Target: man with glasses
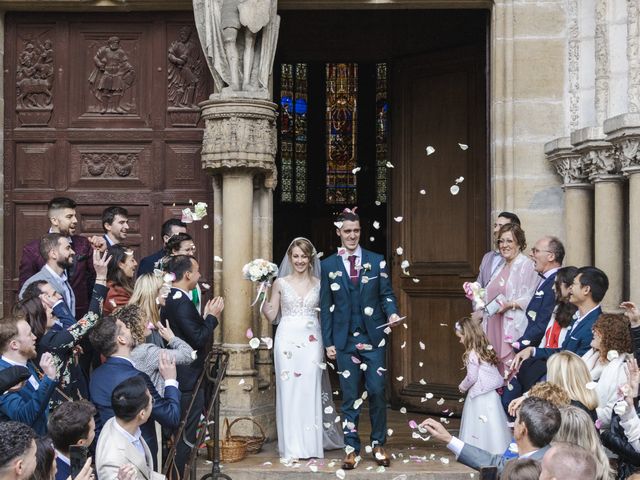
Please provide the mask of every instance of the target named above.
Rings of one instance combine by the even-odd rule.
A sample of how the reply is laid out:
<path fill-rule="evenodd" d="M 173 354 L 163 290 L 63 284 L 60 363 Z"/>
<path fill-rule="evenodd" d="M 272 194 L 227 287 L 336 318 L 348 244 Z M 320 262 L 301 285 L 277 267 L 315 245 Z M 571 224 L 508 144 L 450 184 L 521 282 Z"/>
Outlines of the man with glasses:
<path fill-rule="evenodd" d="M 487 286 L 494 274 L 498 272 L 504 261 L 497 248 L 498 233 L 503 225 L 511 223 L 521 225 L 519 217 L 515 214 L 510 212 L 501 212 L 498 216 L 493 226 L 493 235 L 494 239 L 493 246 L 495 247 L 484 255 L 479 268 L 479 273 L 477 281 L 483 289 Z"/>
<path fill-rule="evenodd" d="M 525 310 L 528 322 L 525 332 L 513 345 L 515 351 L 518 352 L 528 346 L 537 347 L 541 342 L 555 306 L 555 293 L 553 287 L 558 269 L 562 266 L 565 254 L 565 250 L 561 241 L 556 236 L 545 236 L 538 240 L 531 250 L 530 257 L 534 263 L 534 268 L 540 277 L 540 281 L 533 296 Z M 529 382 L 520 375 L 511 380 L 509 389 L 505 390 L 501 400 L 506 411 L 511 400 L 519 397 L 528 386 Z M 521 369 L 526 372 L 527 364 Z"/>

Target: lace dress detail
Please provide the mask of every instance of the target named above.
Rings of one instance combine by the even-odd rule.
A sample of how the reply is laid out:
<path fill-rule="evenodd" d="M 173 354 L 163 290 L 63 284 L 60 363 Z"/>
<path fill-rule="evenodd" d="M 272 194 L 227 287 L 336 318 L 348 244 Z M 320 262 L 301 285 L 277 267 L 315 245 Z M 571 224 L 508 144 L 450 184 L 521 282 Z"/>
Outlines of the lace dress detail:
<path fill-rule="evenodd" d="M 319 281 L 302 297 L 285 278 L 279 279 L 281 287 L 281 319 L 276 331 L 274 346 L 274 357 L 276 373 L 276 414 L 279 454 L 284 459 L 313 458 L 324 458 L 324 449 L 342 448 L 343 444 L 341 433 L 335 426 L 335 409 L 333 405 L 330 386 L 324 365 L 324 349 L 322 344 L 319 320 L 319 306 L 320 286 Z M 324 409 L 331 404 L 333 413 L 328 419 L 323 416 Z"/>

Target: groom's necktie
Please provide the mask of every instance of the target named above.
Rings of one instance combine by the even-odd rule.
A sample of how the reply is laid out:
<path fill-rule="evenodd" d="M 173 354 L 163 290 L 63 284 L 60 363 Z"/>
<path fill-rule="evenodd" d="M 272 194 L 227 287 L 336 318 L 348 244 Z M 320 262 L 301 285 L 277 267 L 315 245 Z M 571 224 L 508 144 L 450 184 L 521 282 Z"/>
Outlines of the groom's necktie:
<path fill-rule="evenodd" d="M 348 260 L 350 264 L 350 273 L 349 273 L 351 281 L 354 285 L 358 285 L 358 272 L 356 268 L 356 264 L 357 256 L 355 255 L 348 255 Z"/>

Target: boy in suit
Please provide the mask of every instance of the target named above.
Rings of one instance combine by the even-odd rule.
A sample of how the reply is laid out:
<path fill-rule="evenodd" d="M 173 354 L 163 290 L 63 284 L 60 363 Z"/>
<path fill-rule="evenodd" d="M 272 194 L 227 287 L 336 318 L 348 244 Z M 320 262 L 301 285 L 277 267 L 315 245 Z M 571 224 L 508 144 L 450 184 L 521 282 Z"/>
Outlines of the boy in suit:
<path fill-rule="evenodd" d="M 353 211 L 346 209 L 336 223 L 336 233 L 341 241 L 341 246 L 337 253 L 324 260 L 321 265 L 321 323 L 323 340 L 328 359 L 337 360 L 343 397 L 342 410 L 346 449 L 346 455 L 343 462 L 343 470 L 356 468 L 361 445 L 358 433 L 359 409 L 355 404 L 360 396 L 359 387 L 363 374 L 368 397 L 372 430 L 370 439 L 375 461 L 382 466 L 390 466 L 390 458 L 383 448 L 387 432 L 385 386 L 386 333 L 378 327 L 385 323 L 398 321 L 396 301 L 391 285 L 383 256 L 361 248 L 359 242 L 361 229 L 359 216 Z M 363 371 L 360 364 L 364 364 L 367 368 Z M 353 362 L 355 356 L 361 363 Z"/>

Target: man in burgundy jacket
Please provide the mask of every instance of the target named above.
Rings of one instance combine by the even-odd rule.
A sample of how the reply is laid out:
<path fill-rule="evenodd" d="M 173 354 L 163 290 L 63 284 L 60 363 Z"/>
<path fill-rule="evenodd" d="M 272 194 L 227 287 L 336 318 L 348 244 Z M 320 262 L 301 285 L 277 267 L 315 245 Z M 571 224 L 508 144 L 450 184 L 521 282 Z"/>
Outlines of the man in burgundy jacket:
<path fill-rule="evenodd" d="M 66 236 L 70 239 L 72 248 L 75 253 L 75 262 L 68 273 L 69 281 L 75 295 L 76 303 L 76 319 L 82 318 L 88 311 L 91 294 L 96 275 L 93 264 L 92 256 L 93 254 L 91 242 L 85 237 L 74 234 L 78 221 L 76 215 L 76 203 L 71 198 L 59 197 L 51 200 L 48 205 L 48 215 L 51 225 L 49 233 L 59 233 Z M 23 248 L 19 269 L 19 290 L 26 280 L 41 270 L 45 263 L 39 252 L 39 238 L 26 244 Z"/>

